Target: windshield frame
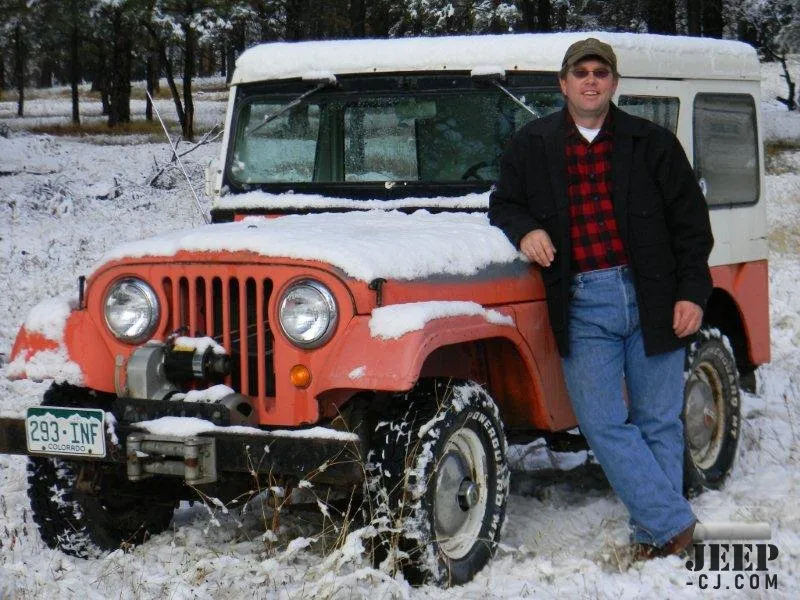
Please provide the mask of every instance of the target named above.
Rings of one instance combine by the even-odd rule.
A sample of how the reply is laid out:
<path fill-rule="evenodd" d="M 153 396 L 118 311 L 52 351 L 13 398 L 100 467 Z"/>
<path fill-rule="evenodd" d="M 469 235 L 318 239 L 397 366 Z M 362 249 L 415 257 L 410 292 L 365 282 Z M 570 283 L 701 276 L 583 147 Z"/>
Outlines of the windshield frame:
<path fill-rule="evenodd" d="M 396 199 L 412 197 L 458 196 L 470 193 L 488 191 L 495 181 L 489 180 L 440 181 L 327 181 L 240 183 L 230 173 L 236 144 L 241 107 L 259 97 L 274 96 L 288 101 L 312 90 L 317 83 L 294 79 L 290 80 L 255 83 L 237 86 L 235 106 L 230 127 L 231 133 L 227 148 L 223 184 L 232 193 L 244 193 L 259 190 L 274 194 L 290 192 L 313 194 L 322 194 L 326 196 L 357 199 Z M 441 93 L 448 94 L 473 91 L 482 92 L 493 90 L 500 94 L 491 79 L 471 77 L 468 72 L 428 72 L 338 76 L 335 84 L 310 94 L 309 101 L 316 102 L 322 99 L 333 99 L 346 103 L 370 97 L 392 96 L 414 98 L 420 94 Z M 514 72 L 499 81 L 516 95 L 533 92 L 560 93 L 557 73 Z"/>

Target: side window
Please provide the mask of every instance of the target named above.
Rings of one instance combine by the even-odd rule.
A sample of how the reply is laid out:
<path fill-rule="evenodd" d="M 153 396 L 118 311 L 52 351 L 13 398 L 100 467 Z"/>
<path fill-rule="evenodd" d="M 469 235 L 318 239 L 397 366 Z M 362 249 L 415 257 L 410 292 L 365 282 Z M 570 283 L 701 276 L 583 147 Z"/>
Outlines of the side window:
<path fill-rule="evenodd" d="M 618 106 L 629 113 L 649 120 L 669 130 L 673 133 L 677 132 L 679 105 L 679 99 L 675 97 L 645 96 L 621 95 L 618 100 Z"/>
<path fill-rule="evenodd" d="M 705 191 L 709 206 L 752 203 L 757 201 L 759 196 L 759 168 L 755 102 L 752 96 L 744 94 L 697 94 L 694 104 L 694 149 L 695 171 Z"/>

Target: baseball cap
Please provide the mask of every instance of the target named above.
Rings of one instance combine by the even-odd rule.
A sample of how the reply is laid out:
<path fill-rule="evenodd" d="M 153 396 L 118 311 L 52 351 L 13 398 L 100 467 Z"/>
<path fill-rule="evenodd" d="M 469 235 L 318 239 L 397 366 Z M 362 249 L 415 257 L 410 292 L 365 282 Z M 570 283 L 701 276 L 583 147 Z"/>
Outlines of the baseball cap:
<path fill-rule="evenodd" d="M 591 56 L 595 56 L 599 58 L 610 66 L 613 73 L 617 76 L 617 59 L 613 49 L 610 45 L 595 38 L 588 38 L 574 43 L 568 48 L 564 56 L 562 64 L 562 70 L 569 69 L 582 60 Z"/>

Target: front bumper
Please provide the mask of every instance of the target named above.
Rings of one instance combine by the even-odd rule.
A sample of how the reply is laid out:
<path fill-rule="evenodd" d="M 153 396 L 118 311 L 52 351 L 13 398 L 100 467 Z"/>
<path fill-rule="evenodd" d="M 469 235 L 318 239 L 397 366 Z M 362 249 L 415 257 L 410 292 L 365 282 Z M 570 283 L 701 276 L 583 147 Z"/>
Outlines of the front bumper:
<path fill-rule="evenodd" d="M 228 432 L 225 427 L 217 427 L 212 431 L 186 436 L 171 436 L 155 435 L 134 424 L 116 424 L 115 431 L 119 444 L 107 438 L 107 455 L 102 458 L 91 458 L 63 456 L 63 460 L 115 463 L 125 468 L 132 480 L 158 474 L 182 477 L 190 485 L 213 483 L 222 475 L 251 474 L 256 473 L 273 476 L 287 476 L 321 483 L 348 485 L 363 482 L 363 464 L 361 444 L 357 435 L 319 428 L 306 430 L 242 432 L 240 427 Z M 0 418 L 0 454 L 48 456 L 29 452 L 26 443 L 25 420 L 20 418 Z"/>

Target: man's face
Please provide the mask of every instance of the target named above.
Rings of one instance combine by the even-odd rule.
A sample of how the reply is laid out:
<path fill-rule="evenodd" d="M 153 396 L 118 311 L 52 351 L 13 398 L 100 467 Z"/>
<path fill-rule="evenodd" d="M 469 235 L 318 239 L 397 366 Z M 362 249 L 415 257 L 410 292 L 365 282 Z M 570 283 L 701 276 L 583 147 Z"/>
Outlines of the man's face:
<path fill-rule="evenodd" d="M 609 107 L 610 101 L 617 88 L 618 80 L 614 76 L 609 66 L 600 60 L 588 58 L 577 63 L 567 72 L 565 78 L 560 79 L 561 90 L 566 99 L 570 112 L 576 120 L 590 120 L 604 116 Z"/>

